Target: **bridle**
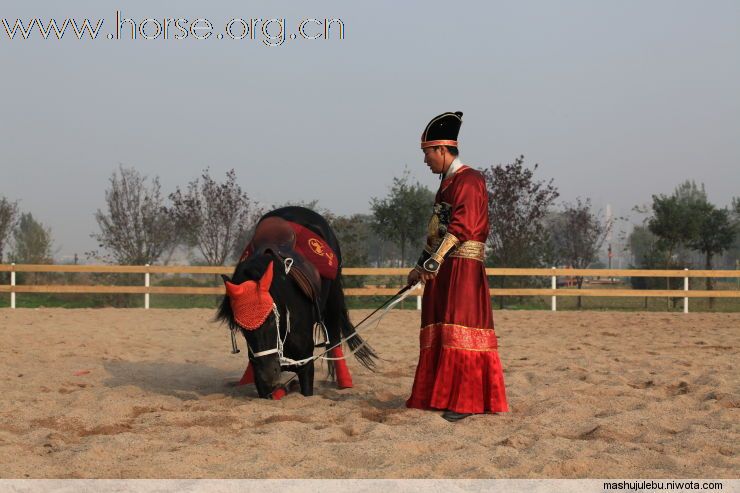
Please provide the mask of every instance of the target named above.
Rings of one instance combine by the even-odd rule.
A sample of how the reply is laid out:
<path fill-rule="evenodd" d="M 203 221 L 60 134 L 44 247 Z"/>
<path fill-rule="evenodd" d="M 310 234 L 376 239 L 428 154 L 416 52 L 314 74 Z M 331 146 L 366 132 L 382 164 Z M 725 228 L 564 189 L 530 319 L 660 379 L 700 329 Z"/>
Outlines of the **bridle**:
<path fill-rule="evenodd" d="M 281 366 L 301 366 L 313 360 L 313 356 L 299 360 L 294 360 L 284 355 L 284 346 L 290 332 L 290 313 L 286 306 L 286 326 L 285 335 L 281 340 L 280 331 L 280 312 L 274 302 L 272 310 L 275 318 L 276 332 L 276 344 L 274 348 L 262 351 L 254 352 L 247 342 L 248 351 L 253 358 L 257 358 L 277 354 Z M 319 323 L 323 326 L 323 323 Z"/>

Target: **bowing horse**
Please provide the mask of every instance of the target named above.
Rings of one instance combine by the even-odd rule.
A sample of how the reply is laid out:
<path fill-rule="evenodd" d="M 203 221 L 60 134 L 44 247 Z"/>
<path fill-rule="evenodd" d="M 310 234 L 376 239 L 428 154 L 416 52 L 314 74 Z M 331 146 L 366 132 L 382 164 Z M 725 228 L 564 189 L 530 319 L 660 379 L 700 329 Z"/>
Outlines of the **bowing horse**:
<path fill-rule="evenodd" d="M 314 350 L 316 346 L 328 351 L 328 368 L 330 377 L 335 377 L 339 388 L 352 388 L 352 379 L 343 355 L 342 342 L 346 341 L 350 350 L 363 366 L 374 371 L 376 353 L 358 335 L 349 319 L 341 281 L 342 258 L 338 240 L 324 217 L 308 208 L 290 206 L 273 210 L 260 218 L 252 239 L 246 247 L 231 278 L 223 275 L 226 291 L 216 318 L 226 322 L 234 334 L 241 333 L 247 341 L 249 362 L 241 383 L 254 383 L 261 398 L 280 398 L 285 392 L 278 387 L 281 370 L 296 372 L 303 396 L 313 395 L 314 369 Z"/>

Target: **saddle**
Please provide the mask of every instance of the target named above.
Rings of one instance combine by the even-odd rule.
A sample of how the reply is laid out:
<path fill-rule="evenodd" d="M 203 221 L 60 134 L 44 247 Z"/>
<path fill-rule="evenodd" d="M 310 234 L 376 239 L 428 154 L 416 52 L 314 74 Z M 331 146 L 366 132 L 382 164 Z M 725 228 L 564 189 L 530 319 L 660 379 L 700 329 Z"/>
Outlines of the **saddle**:
<path fill-rule="evenodd" d="M 296 249 L 296 233 L 288 221 L 279 217 L 273 216 L 264 219 L 258 223 L 250 245 L 252 253 L 262 254 L 270 251 L 278 256 L 281 260 L 292 259 L 292 264 L 288 274 L 311 301 L 315 303 L 319 302 L 321 294 L 321 277 L 317 267 Z"/>

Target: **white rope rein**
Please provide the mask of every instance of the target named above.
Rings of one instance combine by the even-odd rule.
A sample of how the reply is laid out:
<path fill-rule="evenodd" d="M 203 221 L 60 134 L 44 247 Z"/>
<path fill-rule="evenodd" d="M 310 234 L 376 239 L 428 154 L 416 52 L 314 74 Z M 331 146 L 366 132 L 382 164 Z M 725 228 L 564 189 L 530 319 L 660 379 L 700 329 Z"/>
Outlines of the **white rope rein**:
<path fill-rule="evenodd" d="M 277 336 L 276 347 L 272 349 L 258 352 L 253 352 L 247 343 L 247 346 L 253 357 L 259 357 L 277 353 L 281 365 L 285 366 L 290 365 L 300 366 L 309 362 L 314 358 L 311 357 L 299 360 L 294 360 L 285 356 L 284 355 L 284 346 L 288 336 L 290 333 L 290 312 L 286 307 L 286 328 L 285 335 L 281 340 L 280 333 L 280 313 L 275 303 L 274 302 L 272 310 L 276 320 Z"/>
<path fill-rule="evenodd" d="M 391 309 L 410 295 L 410 293 L 419 285 L 418 284 L 409 289 L 402 295 L 391 303 L 383 310 L 375 314 L 370 318 L 359 325 L 355 327 L 355 332 L 345 339 L 343 338 L 336 344 L 326 350 L 324 354 L 339 346 L 343 343 L 358 335 L 360 331 L 367 329 L 369 325 L 375 322 L 375 327 L 379 326 L 380 322 Z M 340 358 L 329 357 L 322 355 L 318 355 L 323 359 L 329 361 L 335 361 L 345 359 L 357 352 L 365 345 L 367 341 L 363 341 L 363 343 L 347 354 Z"/>

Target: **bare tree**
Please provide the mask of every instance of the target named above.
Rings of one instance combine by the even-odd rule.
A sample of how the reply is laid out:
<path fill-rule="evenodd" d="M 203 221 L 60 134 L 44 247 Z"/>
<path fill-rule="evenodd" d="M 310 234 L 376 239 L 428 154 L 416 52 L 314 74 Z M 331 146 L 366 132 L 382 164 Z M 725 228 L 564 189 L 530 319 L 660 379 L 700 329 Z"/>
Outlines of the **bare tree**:
<path fill-rule="evenodd" d="M 4 250 L 11 233 L 15 227 L 18 215 L 18 211 L 17 202 L 11 202 L 4 197 L 0 197 L 0 263 L 2 263 Z"/>
<path fill-rule="evenodd" d="M 154 264 L 176 239 L 174 227 L 165 207 L 161 193 L 159 180 L 156 176 L 149 185 L 146 178 L 133 168 L 126 168 L 120 165 L 118 173 L 114 171 L 110 181 L 110 187 L 105 193 L 107 212 L 99 210 L 94 214 L 101 232 L 90 234 L 108 254 L 101 256 L 94 252 L 91 254 L 104 260 L 126 265 Z"/>
<path fill-rule="evenodd" d="M 552 179 L 547 182 L 535 180 L 534 173 L 539 167 L 536 163 L 532 169 L 524 167 L 524 156 L 519 156 L 512 164 L 492 166 L 484 171 L 488 192 L 488 202 L 490 230 L 487 242 L 489 249 L 488 261 L 497 267 L 540 267 L 547 248 L 546 231 L 543 221 L 547 214 L 550 206 L 559 195 Z M 500 276 L 500 287 L 504 288 L 506 277 Z M 500 297 L 499 306 L 503 308 L 504 298 Z"/>
<path fill-rule="evenodd" d="M 313 199 L 311 200 L 291 200 L 280 203 L 271 205 L 271 210 L 292 206 L 293 207 L 301 207 L 309 209 L 320 214 L 329 220 L 334 214 L 326 208 L 319 206 L 319 199 Z"/>
<path fill-rule="evenodd" d="M 218 183 L 211 176 L 207 168 L 199 178 L 189 183 L 185 192 L 178 187 L 170 196 L 172 207 L 170 211 L 179 232 L 188 244 L 197 248 L 208 265 L 223 265 L 227 259 L 240 253 L 244 246 L 239 244 L 253 229 L 262 212 L 250 199 L 237 183 L 236 174 L 233 169 L 226 173 L 226 180 L 222 183 Z"/>
<path fill-rule="evenodd" d="M 565 204 L 563 211 L 556 213 L 548 224 L 549 236 L 558 259 L 569 266 L 578 269 L 584 269 L 598 259 L 599 252 L 609 232 L 613 226 L 613 219 L 602 221 L 599 214 L 592 212 L 590 199 L 583 200 L 579 197 L 575 204 Z M 583 276 L 576 276 L 577 288 L 581 289 L 584 280 Z M 578 300 L 578 308 L 582 307 L 582 301 L 579 295 Z"/>

